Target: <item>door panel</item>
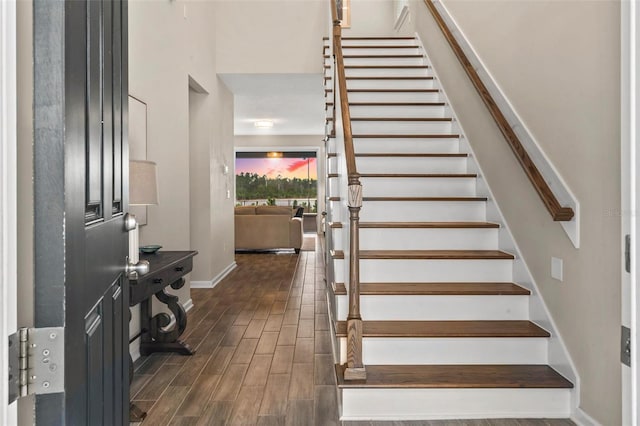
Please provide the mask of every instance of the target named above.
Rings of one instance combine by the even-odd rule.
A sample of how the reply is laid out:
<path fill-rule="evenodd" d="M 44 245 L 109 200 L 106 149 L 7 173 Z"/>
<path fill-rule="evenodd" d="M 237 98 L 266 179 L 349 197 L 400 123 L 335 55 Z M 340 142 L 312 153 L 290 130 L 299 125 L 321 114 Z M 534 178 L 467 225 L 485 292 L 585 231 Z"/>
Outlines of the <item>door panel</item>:
<path fill-rule="evenodd" d="M 128 249 L 128 238 L 124 224 L 124 214 L 128 205 L 128 153 L 126 137 L 127 65 L 126 0 L 101 0 L 53 2 L 46 0 L 35 0 L 35 94 L 36 116 L 53 105 L 62 112 L 58 121 L 47 123 L 57 131 L 48 135 L 36 133 L 36 147 L 48 144 L 49 153 L 64 158 L 64 180 L 51 182 L 48 158 L 41 156 L 35 160 L 36 184 L 36 226 L 43 230 L 42 235 L 36 234 L 36 246 L 64 248 L 53 265 L 64 272 L 64 304 L 50 304 L 47 298 L 60 290 L 47 277 L 46 265 L 42 264 L 36 277 L 36 311 L 52 312 L 63 319 L 62 324 L 65 328 L 65 393 L 63 397 L 39 396 L 36 403 L 36 420 L 38 424 L 121 425 L 128 423 L 129 394 L 128 311 L 129 287 L 124 271 Z M 47 211 L 47 201 L 59 204 L 63 200 L 64 212 Z M 62 63 L 49 60 L 52 49 L 61 51 Z M 37 87 L 50 90 L 53 83 L 54 89 L 44 103 Z M 38 226 L 38 216 L 55 224 L 48 230 L 43 219 Z M 38 193 L 38 181 L 49 183 L 41 189 Z M 38 20 L 45 21 L 50 25 L 38 25 Z M 59 79 L 50 79 L 50 75 L 61 75 Z"/>

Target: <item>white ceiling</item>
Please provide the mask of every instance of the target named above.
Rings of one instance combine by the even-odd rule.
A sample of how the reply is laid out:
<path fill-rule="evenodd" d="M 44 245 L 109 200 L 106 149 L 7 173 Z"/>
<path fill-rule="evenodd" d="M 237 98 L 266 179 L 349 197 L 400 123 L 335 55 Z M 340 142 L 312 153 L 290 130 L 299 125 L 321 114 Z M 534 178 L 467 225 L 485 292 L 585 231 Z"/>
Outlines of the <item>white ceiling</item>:
<path fill-rule="evenodd" d="M 325 114 L 324 109 L 324 92 L 322 74 L 220 74 L 221 78 L 229 89 L 234 95 L 234 131 L 236 135 L 323 135 Z M 273 120 L 274 126 L 269 129 L 259 129 L 254 126 L 255 120 Z"/>

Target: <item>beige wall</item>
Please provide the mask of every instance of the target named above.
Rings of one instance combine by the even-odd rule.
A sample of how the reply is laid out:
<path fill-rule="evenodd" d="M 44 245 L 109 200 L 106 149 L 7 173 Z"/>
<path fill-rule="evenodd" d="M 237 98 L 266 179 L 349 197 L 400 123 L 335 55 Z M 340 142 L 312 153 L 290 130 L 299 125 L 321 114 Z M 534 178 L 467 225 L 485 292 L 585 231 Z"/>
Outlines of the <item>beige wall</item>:
<path fill-rule="evenodd" d="M 191 248 L 200 252 L 194 259 L 194 268 L 191 278 L 195 281 L 209 281 L 218 275 L 234 261 L 232 222 L 233 194 L 233 97 L 220 80 L 216 79 L 213 93 L 199 93 L 190 89 L 189 94 L 190 210 L 190 238 Z M 226 176 L 223 170 L 225 165 L 230 169 Z"/>
<path fill-rule="evenodd" d="M 215 25 L 217 43 L 215 48 L 217 71 L 221 73 L 318 73 L 322 68 L 322 37 L 328 35 L 329 14 L 328 3 L 323 0 L 292 1 L 288 0 L 248 0 L 244 1 L 232 0 L 216 1 L 217 9 Z"/>
<path fill-rule="evenodd" d="M 478 158 L 480 164 L 532 273 L 567 345 L 581 378 L 581 409 L 606 426 L 621 424 L 621 385 L 619 351 L 620 309 L 620 219 L 614 212 L 620 207 L 620 110 L 619 3 L 611 1 L 578 2 L 572 1 L 488 1 L 444 0 L 445 4 L 483 62 L 581 204 L 581 248 L 575 250 L 558 223 L 553 222 L 526 178 L 422 2 L 416 0 L 411 3 L 412 21 L 422 39 Z M 550 256 L 564 259 L 564 282 L 556 281 L 550 277 Z"/>
<path fill-rule="evenodd" d="M 232 227 L 232 201 L 225 198 L 220 188 L 228 186 L 218 171 L 220 163 L 231 160 L 233 153 L 233 138 L 230 130 L 233 126 L 233 102 L 226 88 L 217 80 L 215 64 L 215 2 L 163 2 L 131 1 L 129 7 L 129 92 L 147 104 L 147 157 L 158 164 L 159 205 L 148 207 L 148 225 L 141 228 L 140 236 L 141 244 L 161 244 L 164 250 L 198 250 L 200 254 L 194 260 L 192 279 L 210 280 L 233 262 L 233 234 L 226 230 Z M 197 94 L 190 104 L 189 87 L 190 76 L 207 94 Z M 189 284 L 176 292 L 183 304 L 190 300 Z M 201 237 L 192 242 L 193 234 Z"/>
<path fill-rule="evenodd" d="M 352 36 L 373 36 L 390 35 L 394 34 L 395 14 L 393 0 L 351 0 L 351 27 L 343 30 L 343 36 L 347 37 Z"/>

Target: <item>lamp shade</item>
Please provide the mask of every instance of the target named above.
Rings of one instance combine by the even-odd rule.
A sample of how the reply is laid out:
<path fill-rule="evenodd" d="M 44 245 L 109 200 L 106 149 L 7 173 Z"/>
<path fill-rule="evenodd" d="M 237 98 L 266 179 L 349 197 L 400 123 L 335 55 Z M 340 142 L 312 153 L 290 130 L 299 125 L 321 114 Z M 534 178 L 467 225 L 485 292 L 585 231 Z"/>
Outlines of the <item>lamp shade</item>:
<path fill-rule="evenodd" d="M 157 173 L 156 163 L 150 161 L 134 160 L 129 161 L 129 175 L 130 205 L 158 205 L 158 200 Z"/>

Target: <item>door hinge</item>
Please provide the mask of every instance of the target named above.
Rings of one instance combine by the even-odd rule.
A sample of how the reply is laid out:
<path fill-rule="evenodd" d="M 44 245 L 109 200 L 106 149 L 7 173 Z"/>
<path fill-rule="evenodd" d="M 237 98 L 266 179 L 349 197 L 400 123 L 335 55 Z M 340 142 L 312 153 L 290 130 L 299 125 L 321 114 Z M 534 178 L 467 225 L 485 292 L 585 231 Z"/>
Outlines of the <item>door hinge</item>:
<path fill-rule="evenodd" d="M 631 341 L 630 328 L 622 326 L 621 337 L 621 362 L 627 366 L 631 367 Z"/>
<path fill-rule="evenodd" d="M 9 337 L 9 404 L 21 397 L 31 394 L 46 394 L 64 392 L 64 327 L 50 327 L 48 328 L 21 328 Z"/>

